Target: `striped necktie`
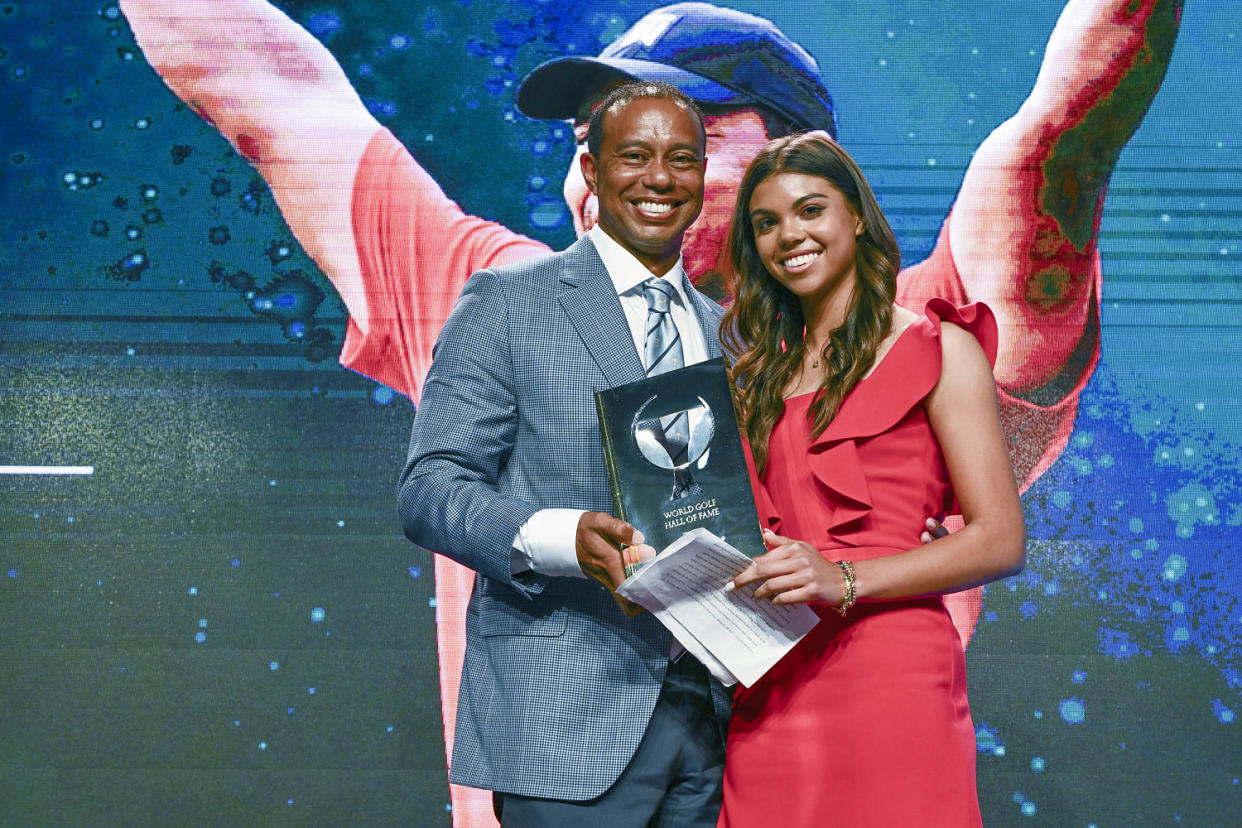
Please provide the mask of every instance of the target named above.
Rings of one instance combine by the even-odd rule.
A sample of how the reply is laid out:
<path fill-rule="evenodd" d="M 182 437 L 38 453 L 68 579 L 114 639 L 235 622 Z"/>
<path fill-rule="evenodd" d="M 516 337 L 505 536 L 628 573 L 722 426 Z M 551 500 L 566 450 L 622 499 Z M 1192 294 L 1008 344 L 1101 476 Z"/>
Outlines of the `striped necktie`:
<path fill-rule="evenodd" d="M 670 304 L 675 288 L 664 278 L 652 278 L 643 283 L 643 291 L 648 307 L 644 348 L 644 359 L 647 376 L 653 376 L 683 367 L 684 361 L 683 350 L 678 331 L 671 317 Z M 675 466 L 680 466 L 686 462 L 689 439 L 689 418 L 685 411 L 661 418 L 663 433 L 662 442 Z M 687 487 L 694 485 L 687 474 L 680 485 L 674 495 L 680 497 Z"/>
<path fill-rule="evenodd" d="M 678 332 L 670 314 L 670 302 L 676 288 L 665 279 L 653 277 L 642 284 L 648 309 L 644 347 L 644 362 L 648 376 L 654 376 L 683 366 L 684 362 L 682 346 Z"/>

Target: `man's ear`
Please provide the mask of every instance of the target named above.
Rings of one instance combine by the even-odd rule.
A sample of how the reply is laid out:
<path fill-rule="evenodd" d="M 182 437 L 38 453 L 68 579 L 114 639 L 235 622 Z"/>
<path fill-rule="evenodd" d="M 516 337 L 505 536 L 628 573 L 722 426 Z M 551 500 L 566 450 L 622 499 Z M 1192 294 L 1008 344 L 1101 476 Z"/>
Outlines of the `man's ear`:
<path fill-rule="evenodd" d="M 580 169 L 589 191 L 593 194 L 598 195 L 596 187 L 597 177 L 597 163 L 595 157 L 588 151 L 582 153 L 579 157 Z"/>

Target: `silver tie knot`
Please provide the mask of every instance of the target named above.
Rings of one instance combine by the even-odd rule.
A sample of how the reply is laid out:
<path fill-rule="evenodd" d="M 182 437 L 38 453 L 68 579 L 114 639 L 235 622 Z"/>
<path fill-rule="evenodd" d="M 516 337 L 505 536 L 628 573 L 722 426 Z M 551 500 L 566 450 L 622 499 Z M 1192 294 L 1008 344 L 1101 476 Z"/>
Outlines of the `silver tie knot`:
<path fill-rule="evenodd" d="M 649 310 L 659 313 L 664 313 L 668 312 L 671 299 L 675 288 L 666 280 L 662 278 L 652 278 L 643 283 L 644 296 Z"/>

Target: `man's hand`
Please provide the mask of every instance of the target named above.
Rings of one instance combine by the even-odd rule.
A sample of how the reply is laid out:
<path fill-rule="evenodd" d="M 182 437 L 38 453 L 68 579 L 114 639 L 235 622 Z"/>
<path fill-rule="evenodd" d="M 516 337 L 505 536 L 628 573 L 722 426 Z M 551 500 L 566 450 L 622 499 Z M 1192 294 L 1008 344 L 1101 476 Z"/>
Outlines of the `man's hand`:
<path fill-rule="evenodd" d="M 578 561 L 583 573 L 599 582 L 609 589 L 617 603 L 627 615 L 637 615 L 642 608 L 615 594 L 616 587 L 625 579 L 622 547 L 637 547 L 643 544 L 645 538 L 635 527 L 607 513 L 588 511 L 581 516 L 577 527 L 575 544 Z"/>
<path fill-rule="evenodd" d="M 949 532 L 941 523 L 932 518 L 928 518 L 925 522 L 926 530 L 920 534 L 920 542 L 925 545 L 937 539 L 947 536 Z"/>

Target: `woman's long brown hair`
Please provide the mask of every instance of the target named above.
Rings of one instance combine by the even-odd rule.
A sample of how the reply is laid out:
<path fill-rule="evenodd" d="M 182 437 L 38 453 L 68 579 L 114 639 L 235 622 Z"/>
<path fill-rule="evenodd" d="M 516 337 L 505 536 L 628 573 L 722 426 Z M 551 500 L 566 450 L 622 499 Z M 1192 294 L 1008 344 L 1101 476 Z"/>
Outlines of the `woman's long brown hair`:
<path fill-rule="evenodd" d="M 806 174 L 826 179 L 844 195 L 848 204 L 864 221 L 864 231 L 858 239 L 855 259 L 857 278 L 844 322 L 832 332 L 821 356 L 825 364 L 825 380 L 815 394 L 809 413 L 814 436 L 821 434 L 835 416 L 844 397 L 874 364 L 878 347 L 890 330 L 900 254 L 896 239 L 859 167 L 845 151 L 823 133 L 804 133 L 771 141 L 749 165 L 739 190 L 729 237 L 729 249 L 735 274 L 735 299 L 720 322 L 721 343 L 731 359 L 739 417 L 760 471 L 766 466 L 771 432 L 786 408 L 783 394 L 806 357 L 805 324 L 799 299 L 769 274 L 760 259 L 749 214 L 754 189 L 768 177 L 782 173 Z"/>

